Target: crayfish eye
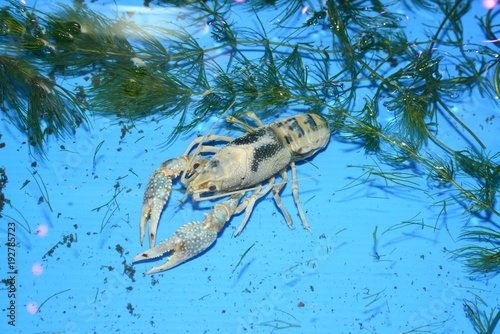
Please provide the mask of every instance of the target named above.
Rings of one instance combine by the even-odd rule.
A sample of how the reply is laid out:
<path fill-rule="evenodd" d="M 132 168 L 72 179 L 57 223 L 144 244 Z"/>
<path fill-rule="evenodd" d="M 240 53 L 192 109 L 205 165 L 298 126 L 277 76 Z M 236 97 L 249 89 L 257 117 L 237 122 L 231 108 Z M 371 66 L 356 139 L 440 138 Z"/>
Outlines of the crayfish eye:
<path fill-rule="evenodd" d="M 200 164 L 198 163 L 194 163 L 193 168 L 195 170 L 199 168 Z"/>
<path fill-rule="evenodd" d="M 208 186 L 209 191 L 214 192 L 217 190 L 217 186 L 216 185 L 212 183 L 213 184 L 209 184 L 209 188 Z"/>

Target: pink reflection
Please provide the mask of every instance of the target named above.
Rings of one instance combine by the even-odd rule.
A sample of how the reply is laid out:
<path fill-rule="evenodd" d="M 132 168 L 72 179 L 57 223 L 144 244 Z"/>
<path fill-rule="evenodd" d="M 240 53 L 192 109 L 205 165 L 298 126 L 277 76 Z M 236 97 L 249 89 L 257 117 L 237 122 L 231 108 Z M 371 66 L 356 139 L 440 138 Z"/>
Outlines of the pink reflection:
<path fill-rule="evenodd" d="M 33 275 L 38 276 L 40 276 L 43 272 L 43 267 L 41 263 L 35 263 L 32 267 L 32 271 Z"/>
<path fill-rule="evenodd" d="M 497 0 L 483 0 L 483 6 L 487 9 L 491 9 L 495 8 L 497 4 Z"/>
<path fill-rule="evenodd" d="M 36 235 L 43 237 L 47 235 L 48 231 L 48 226 L 44 224 L 41 225 L 40 224 L 35 232 Z"/>
<path fill-rule="evenodd" d="M 39 308 L 36 302 L 31 302 L 26 305 L 26 310 L 27 308 L 28 313 L 32 314 L 36 314 Z"/>

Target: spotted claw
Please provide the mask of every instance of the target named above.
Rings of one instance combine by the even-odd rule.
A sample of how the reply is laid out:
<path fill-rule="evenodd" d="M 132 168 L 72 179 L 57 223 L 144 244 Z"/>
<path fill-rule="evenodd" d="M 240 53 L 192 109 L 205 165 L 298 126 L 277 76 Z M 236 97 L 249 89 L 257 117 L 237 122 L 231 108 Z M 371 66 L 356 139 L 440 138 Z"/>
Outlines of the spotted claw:
<path fill-rule="evenodd" d="M 148 250 L 138 255 L 133 259 L 133 263 L 143 260 L 159 257 L 168 252 L 172 251 L 172 253 L 164 264 L 152 268 L 144 274 L 151 274 L 169 269 L 176 266 L 197 255 L 202 252 L 213 244 L 217 237 L 217 231 L 209 230 L 202 224 L 195 221 L 182 226 L 179 230 L 176 231 L 172 237 L 165 240 L 155 247 Z"/>
<path fill-rule="evenodd" d="M 172 236 L 159 244 L 159 245 L 139 254 L 133 259 L 133 263 L 144 260 L 159 257 L 171 251 L 171 253 L 168 259 L 164 264 L 154 267 L 145 273 L 146 275 L 166 270 L 174 267 L 192 258 L 201 253 L 211 246 L 217 238 L 218 232 L 223 229 L 225 224 L 231 217 L 234 213 L 242 194 L 234 194 L 228 199 L 220 204 L 216 204 L 210 213 L 206 215 L 203 223 L 194 221 L 187 224 L 178 229 Z"/>
<path fill-rule="evenodd" d="M 143 242 L 147 220 L 150 219 L 149 230 L 150 248 L 153 248 L 155 244 L 156 234 L 157 228 L 161 213 L 169 198 L 172 186 L 172 179 L 177 177 L 180 173 L 186 169 L 187 158 L 183 156 L 165 161 L 160 167 L 153 172 L 146 187 L 143 203 L 140 224 L 140 243 L 143 244 Z"/>

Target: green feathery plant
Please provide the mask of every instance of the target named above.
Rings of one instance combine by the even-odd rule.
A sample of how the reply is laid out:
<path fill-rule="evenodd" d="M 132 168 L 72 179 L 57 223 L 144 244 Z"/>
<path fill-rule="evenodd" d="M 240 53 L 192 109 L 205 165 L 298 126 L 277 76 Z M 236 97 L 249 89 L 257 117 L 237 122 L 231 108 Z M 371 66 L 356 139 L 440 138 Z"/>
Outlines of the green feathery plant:
<path fill-rule="evenodd" d="M 485 311 L 481 311 L 478 305 L 478 301 L 486 307 L 487 305 L 480 297 L 476 295 L 474 302 L 464 300 L 464 308 L 466 313 L 474 327 L 475 331 L 479 334 L 493 334 L 496 327 L 500 320 L 500 310 L 496 310 L 498 309 L 493 307 L 488 315 Z"/>

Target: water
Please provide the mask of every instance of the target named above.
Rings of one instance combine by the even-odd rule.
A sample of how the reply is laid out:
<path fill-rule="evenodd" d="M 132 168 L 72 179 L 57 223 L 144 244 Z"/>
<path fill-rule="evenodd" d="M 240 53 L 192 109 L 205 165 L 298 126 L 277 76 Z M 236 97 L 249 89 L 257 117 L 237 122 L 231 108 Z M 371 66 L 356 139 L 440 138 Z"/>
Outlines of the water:
<path fill-rule="evenodd" d="M 282 193 L 283 202 L 292 216 L 296 228 L 290 231 L 270 195 L 258 202 L 247 225 L 239 237 L 232 236 L 244 215 L 235 216 L 221 233 L 213 246 L 192 260 L 163 273 L 147 276 L 142 273 L 163 262 L 166 258 L 132 264 L 132 258 L 148 248 L 139 244 L 139 218 L 145 186 L 150 175 L 163 161 L 182 154 L 192 139 L 207 132 L 218 119 L 213 116 L 197 126 L 189 135 L 181 135 L 168 147 L 164 143 L 180 116 L 153 121 L 149 118 L 131 123 L 119 123 L 115 118 L 96 115 L 91 118 L 90 127 L 80 126 L 74 136 L 58 140 L 51 136 L 45 147 L 46 159 L 32 151 L 24 134 L 2 118 L 1 126 L 0 167 L 5 169 L 8 179 L 3 194 L 11 201 L 4 206 L 1 231 L 2 239 L 16 242 L 15 257 L 2 241 L 0 266 L 5 285 L 1 292 L 2 333 L 132 333 L 271 333 L 279 330 L 288 333 L 471 333 L 474 329 L 463 300 L 474 302 L 477 295 L 487 306 L 477 303 L 488 314 L 499 307 L 498 275 L 470 275 L 463 262 L 451 257 L 449 251 L 466 245 L 458 240 L 464 226 L 489 226 L 498 229 L 499 217 L 470 216 L 452 199 L 443 207 L 440 185 L 424 178 L 409 178 L 421 191 L 377 178 L 377 161 L 357 145 L 343 141 L 339 134 L 333 135 L 329 145 L 308 163 L 298 163 L 299 193 L 312 233 L 302 230 L 288 183 Z M 497 136 L 500 129 L 498 106 L 490 98 L 455 91 L 448 101 L 450 110 L 480 138 L 492 154 L 499 151 Z M 191 221 L 201 221 L 214 204 L 209 202 L 177 204 L 183 195 L 181 187 L 176 186 L 160 221 L 157 241 L 167 238 L 181 226 Z M 183 24 L 182 15 L 197 15 L 181 8 L 149 10 L 139 2 L 106 1 L 86 4 L 114 18 L 115 11 L 137 11 L 133 19 L 139 24 L 167 24 L 163 20 Z M 456 122 L 441 115 L 439 122 L 439 139 L 458 151 L 470 144 L 477 145 L 467 132 L 452 130 Z M 465 23 L 464 41 L 479 43 L 485 39 L 473 15 L 484 16 L 487 10 L 475 1 Z M 420 19 L 434 20 L 428 12 L 421 18 L 419 9 L 402 6 L 401 13 L 407 15 L 409 40 L 421 38 Z M 204 49 L 213 46 L 209 25 L 189 27 Z M 320 17 L 310 38 L 317 41 L 325 36 Z M 271 10 L 261 19 L 265 27 L 270 28 L 276 13 Z M 380 109 L 380 118 L 388 122 L 394 117 L 393 111 Z M 51 12 L 53 3 L 37 1 L 37 9 Z M 73 90 L 73 81 L 83 79 L 69 76 L 62 84 Z M 9 303 L 15 304 L 15 317 L 9 317 Z M 344 85 L 332 85 L 331 97 Z M 433 152 L 436 146 L 430 143 L 422 152 Z M 215 127 L 215 133 L 229 134 L 223 127 Z M 408 176 L 413 170 L 409 167 L 398 171 Z M 356 100 L 360 104 L 365 96 L 361 90 Z M 251 14 L 233 13 L 236 18 Z M 441 65 L 440 71 L 452 71 Z M 298 19 L 306 22 L 306 14 Z"/>

